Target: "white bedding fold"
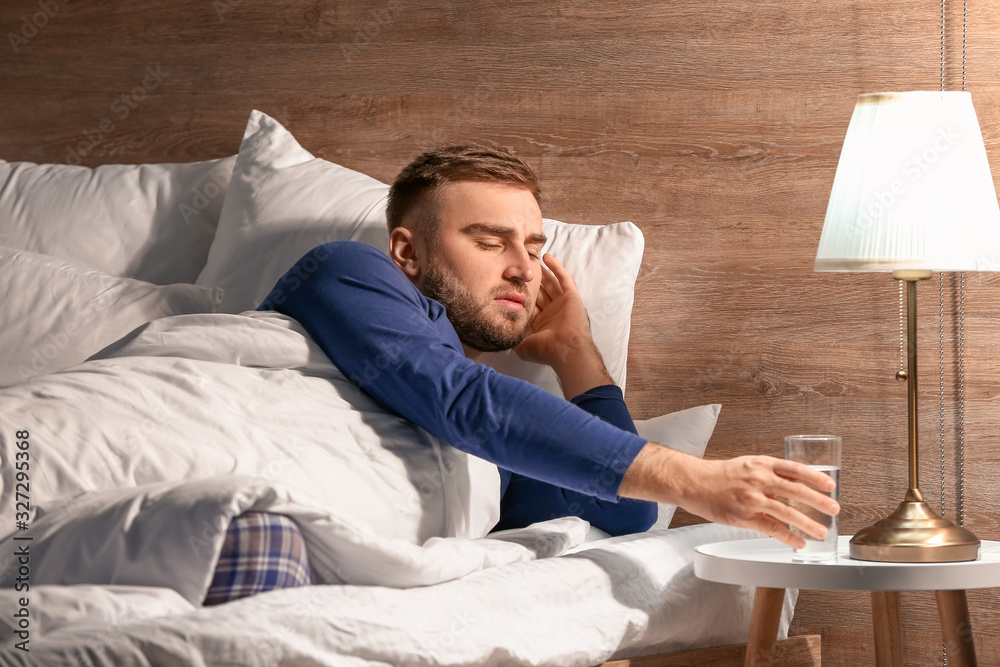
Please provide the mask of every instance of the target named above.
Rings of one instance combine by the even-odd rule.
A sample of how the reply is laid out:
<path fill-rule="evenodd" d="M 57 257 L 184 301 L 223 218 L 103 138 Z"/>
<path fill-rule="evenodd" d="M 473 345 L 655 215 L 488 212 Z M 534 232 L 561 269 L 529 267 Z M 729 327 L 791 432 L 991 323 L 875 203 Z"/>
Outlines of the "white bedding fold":
<path fill-rule="evenodd" d="M 485 555 L 467 545 L 494 526 L 499 512 L 499 478 L 495 466 L 460 452 L 386 410 L 344 378 L 290 317 L 251 311 L 241 315 L 189 315 L 156 320 L 82 365 L 0 390 L 0 469 L 4 483 L 0 501 L 0 516 L 14 516 L 15 431 L 29 431 L 31 527 L 22 537 L 58 524 L 62 530 L 86 520 L 92 541 L 106 540 L 99 567 L 95 559 L 66 559 L 65 568 L 79 570 L 75 580 L 93 583 L 149 583 L 122 574 L 146 569 L 127 565 L 139 553 L 119 539 L 139 507 L 156 507 L 164 526 L 173 521 L 188 530 L 196 497 L 206 507 L 193 526 L 200 536 L 208 525 L 218 542 L 233 513 L 247 508 L 245 498 L 253 497 L 254 507 L 293 514 L 305 536 L 315 575 L 323 582 L 425 586 L 525 554 Z M 47 583 L 68 581 L 50 559 L 32 575 Z M 206 584 L 202 572 L 200 582 L 179 582 L 174 588 L 193 601 Z M 155 548 L 156 530 L 142 553 L 182 555 L 172 548 Z M 10 541 L 14 525 L 5 521 L 2 536 Z M 233 476 L 246 478 L 237 489 L 228 482 Z M 182 492 L 169 490 L 181 482 L 192 485 Z M 198 559 L 190 552 L 182 563 Z"/>

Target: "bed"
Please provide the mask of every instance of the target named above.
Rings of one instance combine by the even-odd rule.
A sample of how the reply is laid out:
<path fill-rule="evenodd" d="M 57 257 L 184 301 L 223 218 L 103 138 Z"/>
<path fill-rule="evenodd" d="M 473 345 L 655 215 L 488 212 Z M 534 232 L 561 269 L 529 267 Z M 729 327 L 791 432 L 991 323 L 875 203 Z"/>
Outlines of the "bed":
<path fill-rule="evenodd" d="M 253 310 L 287 268 L 309 249 L 327 241 L 351 239 L 385 249 L 385 183 L 311 154 L 280 121 L 257 109 L 248 118 L 238 155 L 195 162 L 100 166 L 0 162 L 0 302 L 5 323 L 0 342 L 5 352 L 0 375 L 0 610 L 0 664 L 161 665 L 587 665 L 746 642 L 754 591 L 697 580 L 690 560 L 697 544 L 756 536 L 747 531 L 709 524 L 668 529 L 675 508 L 661 504 L 656 525 L 647 533 L 611 538 L 572 516 L 490 534 L 500 512 L 497 467 L 468 456 L 383 409 L 336 369 L 295 320 L 274 312 Z M 624 388 L 634 283 L 642 267 L 643 233 L 632 223 L 585 225 L 546 219 L 547 247 L 575 276 L 591 316 L 594 335 L 613 377 Z M 305 538 L 314 585 L 269 592 L 213 607 L 202 606 L 229 521 L 248 510 L 290 516 Z M 641 435 L 702 456 L 718 417 L 720 405 L 698 405 L 636 423 Z M 559 394 L 552 372 L 496 353 L 484 362 Z M 790 590 L 781 621 L 785 636 L 796 598 Z M 715 665 L 742 659 L 732 652 L 701 658 Z M 817 655 L 816 641 L 801 654 Z"/>

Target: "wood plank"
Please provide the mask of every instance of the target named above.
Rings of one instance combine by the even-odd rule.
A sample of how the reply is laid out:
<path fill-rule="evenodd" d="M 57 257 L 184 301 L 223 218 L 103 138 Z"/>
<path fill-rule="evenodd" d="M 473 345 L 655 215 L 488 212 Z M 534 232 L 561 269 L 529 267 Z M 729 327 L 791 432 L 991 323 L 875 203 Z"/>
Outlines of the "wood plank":
<path fill-rule="evenodd" d="M 691 650 L 674 653 L 612 661 L 603 663 L 602 667 L 741 667 L 744 663 L 747 645 L 731 645 L 729 646 Z M 777 641 L 773 667 L 805 667 L 821 665 L 821 639 L 819 635 L 808 635 L 791 637 Z"/>
<path fill-rule="evenodd" d="M 103 47 L 109 60 L 101 70 L 89 72 L 86 65 L 93 60 L 73 53 L 87 42 L 53 44 L 43 59 L 30 50 L 17 56 L 17 68 L 11 68 L 7 78 L 30 94 L 46 89 L 37 77 L 46 72 L 69 93 L 84 92 L 112 84 L 138 85 L 147 66 L 159 65 L 178 94 L 195 94 L 205 90 L 205 83 L 229 94 L 267 85 L 270 92 L 294 93 L 307 84 L 323 91 L 365 91 L 370 94 L 440 92 L 469 89 L 487 80 L 515 93 L 543 85 L 548 90 L 571 93 L 584 89 L 607 89 L 608 77 L 614 71 L 632 68 L 634 76 L 610 89 L 679 93 L 678 81 L 697 83 L 693 90 L 726 91 L 735 87 L 784 91 L 799 90 L 812 65 L 804 61 L 788 60 L 786 52 L 770 51 L 765 55 L 744 38 L 731 55 L 748 65 L 721 70 L 707 66 L 718 54 L 711 49 L 693 48 L 679 54 L 655 41 L 624 43 L 620 40 L 592 41 L 585 50 L 576 40 L 517 43 L 501 48 L 471 47 L 474 58 L 457 56 L 452 44 L 418 43 L 374 44 L 353 60 L 344 53 L 349 44 L 276 44 L 245 42 L 227 46 L 222 60 L 217 46 L 197 44 L 180 51 L 170 44 Z M 927 88 L 934 80 L 930 74 L 905 61 L 889 58 L 895 64 L 869 72 L 873 84 L 894 82 L 899 89 Z M 831 43 L 820 66 L 835 71 L 850 57 L 852 43 Z M 423 80 L 419 66 L 434 61 L 437 77 Z M 274 79 L 275 72 L 286 72 L 288 78 Z M 385 69 L 385 62 L 400 64 L 394 69 Z M 802 50 L 803 44 L 792 44 L 788 48 Z"/>
<path fill-rule="evenodd" d="M 277 7 L 262 0 L 223 0 L 211 4 L 189 0 L 175 4 L 98 2 L 65 4 L 22 48 L 23 55 L 93 41 L 95 35 L 112 33 L 116 39 L 104 49 L 121 45 L 148 48 L 159 43 L 198 48 L 209 34 L 213 45 L 232 53 L 234 45 L 258 44 L 263 47 L 316 47 L 349 45 L 362 49 L 357 61 L 372 60 L 378 67 L 387 57 L 381 49 L 400 45 L 418 49 L 425 44 L 472 48 L 482 60 L 496 53 L 535 45 L 553 61 L 574 60 L 608 74 L 638 61 L 635 53 L 649 53 L 652 58 L 671 57 L 673 78 L 689 85 L 725 68 L 748 79 L 754 76 L 781 77 L 801 69 L 799 74 L 813 79 L 819 62 L 823 72 L 841 72 L 851 67 L 875 66 L 880 51 L 895 52 L 896 58 L 883 58 L 882 68 L 913 67 L 913 62 L 936 57 L 936 43 L 912 40 L 910 31 L 897 29 L 900 21 L 932 34 L 937 24 L 932 12 L 917 17 L 902 0 L 866 6 L 859 0 L 841 5 L 833 15 L 816 12 L 808 5 L 794 6 L 772 0 L 759 6 L 739 0 L 718 3 L 719 11 L 707 14 L 698 2 L 650 3 L 613 7 L 593 0 L 565 5 L 524 1 L 499 4 L 457 2 L 316 2 L 306 7 L 293 2 Z M 4 3 L 0 24 L 14 27 L 38 7 L 32 3 Z M 619 52 L 622 56 L 604 62 L 585 44 Z M 459 53 L 437 49 L 434 62 L 460 61 Z M 742 55 L 721 62 L 715 57 L 720 53 Z M 559 47 L 546 54 L 545 42 L 556 42 Z M 762 60 L 760 68 L 739 66 Z M 530 77 L 543 75 L 524 67 Z M 517 71 L 521 62 L 506 62 Z M 396 58 L 395 63 L 421 62 Z"/>

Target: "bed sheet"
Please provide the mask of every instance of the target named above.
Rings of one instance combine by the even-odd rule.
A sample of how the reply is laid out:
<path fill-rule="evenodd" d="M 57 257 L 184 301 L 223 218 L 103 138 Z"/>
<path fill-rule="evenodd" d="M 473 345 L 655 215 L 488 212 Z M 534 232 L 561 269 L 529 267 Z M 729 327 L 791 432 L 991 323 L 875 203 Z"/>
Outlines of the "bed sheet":
<path fill-rule="evenodd" d="M 596 665 L 605 660 L 746 641 L 753 589 L 702 581 L 693 576 L 692 549 L 701 543 L 754 536 L 750 531 L 708 524 L 588 542 L 564 555 L 489 568 L 446 583 L 407 589 L 378 586 L 335 585 L 273 591 L 216 607 L 198 608 L 169 589 L 113 586 L 40 587 L 32 593 L 37 619 L 28 654 L 14 649 L 9 641 L 0 651 L 1 665 L 297 665 L 522 665 L 570 667 Z M 780 633 L 786 634 L 795 592 L 787 597 Z M 0 592 L 0 607 L 11 608 L 13 591 Z M 521 530 L 508 532 L 506 539 L 532 539 Z"/>

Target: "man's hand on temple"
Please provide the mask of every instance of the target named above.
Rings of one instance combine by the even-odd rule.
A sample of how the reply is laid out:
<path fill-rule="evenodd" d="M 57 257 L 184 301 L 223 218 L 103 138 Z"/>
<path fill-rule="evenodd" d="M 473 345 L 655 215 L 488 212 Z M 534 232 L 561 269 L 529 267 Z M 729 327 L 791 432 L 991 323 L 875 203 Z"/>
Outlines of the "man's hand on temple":
<path fill-rule="evenodd" d="M 541 284 L 531 325 L 531 333 L 514 350 L 522 360 L 551 366 L 558 376 L 566 398 L 570 399 L 594 387 L 613 383 L 592 337 L 589 320 L 583 301 L 569 273 L 550 253 L 543 256 Z"/>
<path fill-rule="evenodd" d="M 816 490 L 833 491 L 834 483 L 830 477 L 804 465 L 768 456 L 743 456 L 726 460 L 704 460 L 649 442 L 640 452 L 626 473 L 619 490 L 619 496 L 673 503 L 710 521 L 757 530 L 796 548 L 805 547 L 805 539 L 791 532 L 786 523 L 818 539 L 825 537 L 826 528 L 784 502 L 780 498 L 803 502 L 828 515 L 836 515 L 840 508 L 837 502 Z"/>

